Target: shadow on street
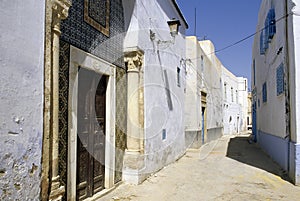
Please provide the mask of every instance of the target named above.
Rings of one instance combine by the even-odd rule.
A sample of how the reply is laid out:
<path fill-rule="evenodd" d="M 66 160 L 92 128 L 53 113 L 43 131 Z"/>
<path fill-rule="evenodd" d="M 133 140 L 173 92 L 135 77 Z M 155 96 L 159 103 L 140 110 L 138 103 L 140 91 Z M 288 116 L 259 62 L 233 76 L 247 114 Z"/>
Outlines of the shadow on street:
<path fill-rule="evenodd" d="M 254 143 L 250 144 L 248 141 L 249 137 L 247 136 L 242 136 L 244 137 L 239 137 L 231 138 L 229 142 L 226 155 L 227 157 L 248 165 L 261 169 L 278 176 L 285 180 L 289 182 L 291 182 L 291 181 L 287 175 L 288 174 L 264 152 L 263 151 L 258 145 Z"/>

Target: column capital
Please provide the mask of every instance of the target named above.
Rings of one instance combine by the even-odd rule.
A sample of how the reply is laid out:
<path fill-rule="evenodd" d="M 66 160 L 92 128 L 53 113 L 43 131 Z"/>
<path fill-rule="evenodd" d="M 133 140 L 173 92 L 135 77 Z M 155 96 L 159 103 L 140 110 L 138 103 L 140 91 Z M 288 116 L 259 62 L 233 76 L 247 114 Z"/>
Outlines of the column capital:
<path fill-rule="evenodd" d="M 60 35 L 60 24 L 61 20 L 66 19 L 68 16 L 68 12 L 71 5 L 71 0 L 51 0 L 52 8 L 52 27 L 53 31 L 59 35 Z"/>
<path fill-rule="evenodd" d="M 53 12 L 54 10 L 55 16 L 53 16 L 61 20 L 66 19 L 68 16 L 68 12 L 70 7 L 72 3 L 72 1 L 70 0 L 51 0 L 52 6 Z"/>
<path fill-rule="evenodd" d="M 127 63 L 128 72 L 133 71 L 137 71 L 138 73 L 141 69 L 143 65 L 143 61 L 144 53 L 142 51 L 138 50 L 126 53 L 125 54 L 124 60 L 126 64 Z"/>

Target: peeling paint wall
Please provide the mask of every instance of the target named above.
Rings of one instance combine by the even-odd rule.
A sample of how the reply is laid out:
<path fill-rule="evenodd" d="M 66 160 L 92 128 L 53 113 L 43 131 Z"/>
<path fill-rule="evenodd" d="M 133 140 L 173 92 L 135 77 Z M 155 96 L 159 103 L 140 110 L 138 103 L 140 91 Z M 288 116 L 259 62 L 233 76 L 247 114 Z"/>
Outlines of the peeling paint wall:
<path fill-rule="evenodd" d="M 1 1 L 0 8 L 0 17 L 1 21 L 0 26 L 1 33 L 0 38 L 0 66 L 2 70 L 0 76 L 0 171 L 0 200 L 39 200 L 40 187 L 41 153 L 42 146 L 43 100 L 43 71 L 44 49 L 44 1 L 39 1 L 30 0 L 26 1 Z"/>

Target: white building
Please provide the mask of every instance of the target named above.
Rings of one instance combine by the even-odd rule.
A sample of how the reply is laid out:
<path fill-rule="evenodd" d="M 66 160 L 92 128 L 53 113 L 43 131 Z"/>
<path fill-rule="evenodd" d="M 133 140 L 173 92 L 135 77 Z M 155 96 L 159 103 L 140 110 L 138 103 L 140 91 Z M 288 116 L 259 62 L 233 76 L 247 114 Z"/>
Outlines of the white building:
<path fill-rule="evenodd" d="M 174 161 L 184 154 L 185 150 L 184 127 L 184 101 L 185 79 L 185 31 L 188 26 L 177 5 L 176 1 L 172 0 L 163 1 L 159 0 L 147 1 L 137 0 L 124 2 L 126 28 L 127 32 L 124 45 L 125 57 L 128 70 L 128 109 L 127 138 L 127 148 L 124 160 L 124 172 L 123 177 L 126 182 L 135 183 L 140 183 L 150 174 L 159 170 L 168 164 Z M 174 32 L 170 33 L 170 26 L 173 23 L 180 23 L 178 34 Z"/>
<path fill-rule="evenodd" d="M 192 36 L 187 38 L 186 46 L 187 54 L 187 67 L 186 84 L 187 82 L 185 109 L 185 127 L 186 143 L 188 147 L 195 148 L 206 142 L 216 139 L 224 134 L 236 134 L 246 130 L 247 128 L 247 121 L 248 105 L 247 78 L 237 77 L 225 68 L 214 53 L 215 50 L 212 42 L 208 40 L 202 41 L 198 41 L 196 37 Z"/>
<path fill-rule="evenodd" d="M 123 179 L 127 182 L 138 183 L 142 181 L 150 174 L 177 160 L 185 151 L 184 126 L 184 103 L 185 71 L 185 31 L 188 26 L 181 13 L 175 0 L 135 1 L 93 1 L 49 0 L 38 2 L 31 0 L 25 3 L 9 1 L 0 4 L 0 15 L 3 20 L 0 26 L 2 31 L 0 39 L 1 54 L 0 58 L 3 71 L 0 76 L 1 88 L 1 107 L 0 146 L 5 148 L 0 149 L 0 200 L 61 200 L 75 200 L 94 199 L 105 190 L 112 188 Z M 178 32 L 169 30 L 176 24 L 181 24 Z"/>
<path fill-rule="evenodd" d="M 243 120 L 242 106 L 239 103 L 239 79 L 227 69 L 223 66 L 222 67 L 222 72 L 223 94 L 223 106 L 224 114 L 223 119 L 224 131 L 224 135 L 228 135 L 237 134 L 241 132 L 241 127 Z"/>
<path fill-rule="evenodd" d="M 299 0 L 284 1 L 270 0 L 263 0 L 259 12 L 257 28 L 258 33 L 255 37 L 253 48 L 252 85 L 253 107 L 253 133 L 257 141 L 264 150 L 286 171 L 296 184 L 300 184 L 300 161 L 299 157 L 300 153 L 300 126 L 300 107 L 299 103 L 300 93 L 300 59 L 298 55 L 300 54 L 300 40 L 299 36 L 300 32 L 300 13 Z"/>
<path fill-rule="evenodd" d="M 240 130 L 241 132 L 245 131 L 249 128 L 247 128 L 248 122 L 248 111 L 249 107 L 248 98 L 248 82 L 247 78 L 239 77 L 238 78 L 238 102 L 242 108 L 241 119 L 240 124 L 239 122 Z"/>
<path fill-rule="evenodd" d="M 223 131 L 222 122 L 222 102 L 221 79 L 221 66 L 220 62 L 215 55 L 212 56 L 207 53 L 213 51 L 213 44 L 209 41 L 198 41 L 195 36 L 187 37 L 186 44 L 187 63 L 186 84 L 185 111 L 185 124 L 186 146 L 189 148 L 197 148 L 202 144 L 218 138 L 218 137 L 222 136 Z"/>

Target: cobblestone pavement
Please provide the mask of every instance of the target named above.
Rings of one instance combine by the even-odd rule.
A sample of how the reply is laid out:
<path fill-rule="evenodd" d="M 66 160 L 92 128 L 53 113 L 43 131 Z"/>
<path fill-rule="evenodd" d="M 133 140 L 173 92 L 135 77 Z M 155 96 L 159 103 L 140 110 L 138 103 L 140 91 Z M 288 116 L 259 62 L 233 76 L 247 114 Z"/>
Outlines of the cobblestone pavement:
<path fill-rule="evenodd" d="M 290 201 L 295 200 L 300 200 L 300 187 L 295 186 L 289 182 L 284 173 L 269 157 L 265 155 L 259 147 L 255 144 L 249 144 L 247 141 L 247 136 L 236 136 L 234 137 L 223 137 L 218 140 L 202 146 L 200 150 L 194 151 L 189 151 L 179 160 L 163 169 L 149 178 L 142 184 L 137 186 L 126 184 L 122 184 L 114 190 L 98 200 L 101 201 L 180 201 L 233 200 L 266 200 L 286 200 Z"/>

